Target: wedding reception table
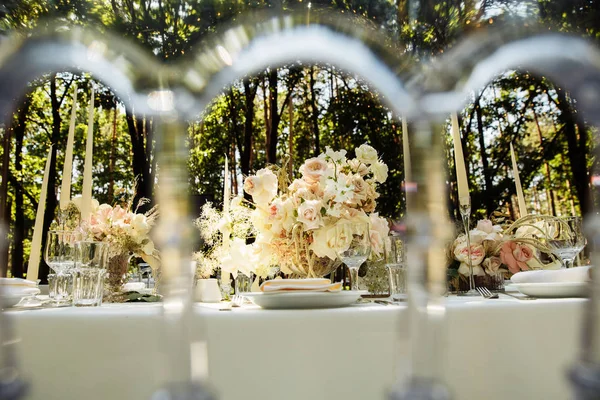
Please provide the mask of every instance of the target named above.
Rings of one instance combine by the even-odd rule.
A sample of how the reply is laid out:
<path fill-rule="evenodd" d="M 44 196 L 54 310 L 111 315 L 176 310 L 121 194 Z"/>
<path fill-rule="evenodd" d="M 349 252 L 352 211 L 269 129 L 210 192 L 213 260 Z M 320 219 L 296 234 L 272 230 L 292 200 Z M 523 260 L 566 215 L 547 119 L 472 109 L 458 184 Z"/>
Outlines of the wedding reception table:
<path fill-rule="evenodd" d="M 197 303 L 195 307 L 192 328 L 196 348 L 207 348 L 209 357 L 208 367 L 211 384 L 220 400 L 255 399 L 268 400 L 343 399 L 348 400 L 383 399 L 398 375 L 406 372 L 406 357 L 395 358 L 397 354 L 408 355 L 407 306 L 370 304 L 323 310 L 263 310 L 251 305 L 222 312 L 216 306 Z M 576 359 L 584 299 L 556 299 L 525 301 L 502 296 L 495 300 L 447 297 L 447 303 L 443 372 L 455 399 L 565 399 L 571 397 L 566 371 Z M 31 385 L 30 399 L 148 400 L 155 389 L 165 382 L 164 359 L 161 355 L 161 304 L 106 304 L 98 308 L 73 308 L 9 311 L 17 332 L 21 365 Z"/>

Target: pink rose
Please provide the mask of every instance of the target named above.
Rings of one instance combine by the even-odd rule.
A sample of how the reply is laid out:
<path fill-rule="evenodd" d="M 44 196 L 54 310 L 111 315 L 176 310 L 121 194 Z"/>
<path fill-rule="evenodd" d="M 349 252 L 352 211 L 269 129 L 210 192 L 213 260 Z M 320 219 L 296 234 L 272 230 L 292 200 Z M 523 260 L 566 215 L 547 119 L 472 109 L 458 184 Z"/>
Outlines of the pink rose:
<path fill-rule="evenodd" d="M 526 262 L 532 258 L 533 252 L 530 248 L 513 241 L 506 241 L 503 245 L 500 251 L 500 258 L 503 264 L 505 264 L 511 273 L 516 273 L 523 270 L 528 270 L 529 268 Z"/>
<path fill-rule="evenodd" d="M 328 164 L 324 159 L 320 158 L 311 158 L 306 160 L 303 165 L 299 169 L 299 171 L 302 175 L 304 180 L 309 183 L 315 183 L 320 181 L 321 177 L 327 175 L 329 169 Z"/>
<path fill-rule="evenodd" d="M 462 263 L 466 263 L 469 258 L 469 249 L 465 241 L 460 240 L 455 246 L 454 255 L 456 260 Z M 471 244 L 471 261 L 474 266 L 481 264 L 485 256 L 485 251 L 483 246 L 479 244 Z"/>

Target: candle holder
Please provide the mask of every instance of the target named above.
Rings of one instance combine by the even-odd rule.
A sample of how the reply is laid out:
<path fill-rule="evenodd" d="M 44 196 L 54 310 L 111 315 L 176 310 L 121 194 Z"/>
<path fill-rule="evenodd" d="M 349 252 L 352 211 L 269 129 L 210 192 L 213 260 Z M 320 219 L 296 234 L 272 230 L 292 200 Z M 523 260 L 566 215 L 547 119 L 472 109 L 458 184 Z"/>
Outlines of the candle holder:
<path fill-rule="evenodd" d="M 470 196 L 459 198 L 459 208 L 465 232 L 467 242 L 468 256 L 469 278 L 469 289 L 467 292 L 463 292 L 459 295 L 466 296 L 477 296 L 481 295 L 477 292 L 474 280 L 471 253 L 470 228 L 469 230 L 470 221 L 471 205 Z"/>

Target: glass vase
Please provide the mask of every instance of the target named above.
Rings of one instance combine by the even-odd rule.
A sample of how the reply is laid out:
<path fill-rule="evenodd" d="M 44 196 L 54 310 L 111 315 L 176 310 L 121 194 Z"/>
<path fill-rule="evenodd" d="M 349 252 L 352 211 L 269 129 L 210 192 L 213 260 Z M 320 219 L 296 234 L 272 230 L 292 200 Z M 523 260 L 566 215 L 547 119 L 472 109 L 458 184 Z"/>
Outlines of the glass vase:
<path fill-rule="evenodd" d="M 235 279 L 235 293 L 237 294 L 251 292 L 252 278 L 253 277 L 249 277 L 242 273 L 238 273 Z"/>
<path fill-rule="evenodd" d="M 107 272 L 107 276 L 105 284 L 105 301 L 110 302 L 123 302 L 125 298 L 122 293 L 122 287 L 127 278 L 127 273 L 130 261 L 133 255 L 127 251 L 109 258 Z"/>

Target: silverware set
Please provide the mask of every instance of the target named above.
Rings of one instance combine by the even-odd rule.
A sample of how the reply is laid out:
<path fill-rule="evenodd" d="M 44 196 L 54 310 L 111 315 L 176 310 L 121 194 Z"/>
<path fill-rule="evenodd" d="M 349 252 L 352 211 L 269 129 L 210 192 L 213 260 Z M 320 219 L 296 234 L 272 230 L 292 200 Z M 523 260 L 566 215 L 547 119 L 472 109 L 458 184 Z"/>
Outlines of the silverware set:
<path fill-rule="evenodd" d="M 497 293 L 493 293 L 488 289 L 484 287 L 478 287 L 476 288 L 480 295 L 486 299 L 495 299 L 499 298 L 499 294 Z M 534 300 L 538 299 L 536 297 L 526 296 L 518 296 L 510 294 L 503 292 L 502 294 L 515 298 L 519 300 Z"/>

